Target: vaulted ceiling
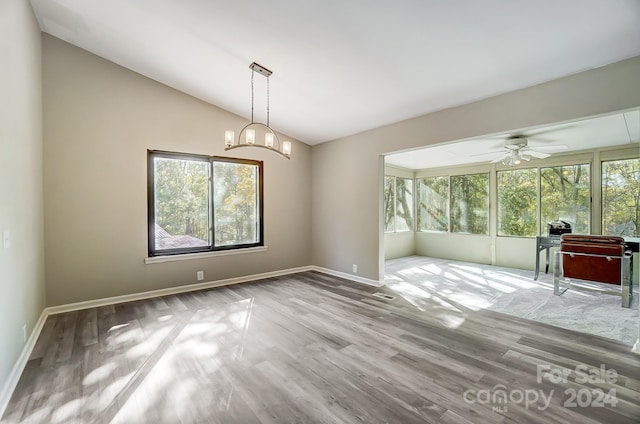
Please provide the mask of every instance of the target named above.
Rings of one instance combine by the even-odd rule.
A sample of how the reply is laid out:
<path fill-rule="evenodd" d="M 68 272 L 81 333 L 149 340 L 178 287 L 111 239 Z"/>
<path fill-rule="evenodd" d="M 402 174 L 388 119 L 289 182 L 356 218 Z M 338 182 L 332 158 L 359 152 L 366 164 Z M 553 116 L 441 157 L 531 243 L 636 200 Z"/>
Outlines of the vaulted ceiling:
<path fill-rule="evenodd" d="M 539 0 L 535 1 L 491 0 L 349 0 L 273 0 L 269 1 L 173 0 L 30 0 L 43 31 L 125 67 L 208 102 L 248 118 L 250 114 L 251 94 L 249 63 L 256 61 L 274 72 L 270 79 L 271 124 L 275 129 L 312 145 L 394 122 L 536 84 L 640 55 L 640 2 L 636 0 Z M 263 121 L 266 89 L 264 77 L 256 76 L 256 118 Z"/>

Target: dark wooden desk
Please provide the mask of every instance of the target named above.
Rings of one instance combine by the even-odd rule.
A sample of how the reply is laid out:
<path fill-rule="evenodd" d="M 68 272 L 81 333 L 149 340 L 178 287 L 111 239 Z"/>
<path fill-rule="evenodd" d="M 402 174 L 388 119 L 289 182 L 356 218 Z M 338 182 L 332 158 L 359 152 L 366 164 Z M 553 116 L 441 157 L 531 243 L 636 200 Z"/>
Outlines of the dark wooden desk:
<path fill-rule="evenodd" d="M 560 247 L 561 236 L 536 236 L 536 260 L 534 280 L 537 280 L 539 273 L 540 251 L 546 250 L 546 257 L 545 274 L 548 273 L 550 256 L 549 249 L 553 247 Z M 632 237 L 624 237 L 627 248 L 632 252 L 640 252 L 640 238 Z M 631 272 L 632 270 L 631 279 L 633 283 L 633 260 L 631 263 Z"/>

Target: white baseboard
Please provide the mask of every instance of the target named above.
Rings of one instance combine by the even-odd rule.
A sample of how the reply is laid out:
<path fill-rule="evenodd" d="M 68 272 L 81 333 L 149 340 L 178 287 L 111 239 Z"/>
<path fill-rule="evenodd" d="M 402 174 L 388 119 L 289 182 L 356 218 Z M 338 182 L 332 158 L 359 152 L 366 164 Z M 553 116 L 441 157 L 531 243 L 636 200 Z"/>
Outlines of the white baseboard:
<path fill-rule="evenodd" d="M 6 382 L 0 389 L 0 418 L 2 417 L 7 407 L 11 397 L 16 387 L 29 359 L 29 358 L 47 318 L 46 309 L 44 309 L 41 314 L 24 346 L 22 351 L 10 373 Z"/>
<path fill-rule="evenodd" d="M 131 294 L 93 300 L 45 308 L 47 315 L 62 313 L 103 306 L 164 296 L 218 287 L 247 282 L 312 270 L 311 266 L 294 268 L 251 275 L 220 280 L 186 285 Z"/>
<path fill-rule="evenodd" d="M 631 351 L 634 353 L 635 353 L 640 355 L 640 339 L 639 337 L 633 346 Z"/>
<path fill-rule="evenodd" d="M 8 380 L 0 390 L 0 418 L 3 415 L 27 363 L 46 320 L 48 316 L 56 314 L 133 301 L 218 287 L 303 272 L 310 271 L 316 271 L 368 285 L 378 287 L 383 286 L 380 282 L 362 277 L 316 266 L 306 266 L 293 268 L 220 280 L 193 284 L 112 297 L 74 303 L 45 308 L 41 314 L 9 376 Z"/>
<path fill-rule="evenodd" d="M 315 266 L 311 266 L 312 270 L 320 272 L 334 276 L 344 278 L 356 282 L 376 287 L 381 287 L 385 285 L 382 282 L 362 277 L 355 275 L 333 270 L 331 269 Z"/>

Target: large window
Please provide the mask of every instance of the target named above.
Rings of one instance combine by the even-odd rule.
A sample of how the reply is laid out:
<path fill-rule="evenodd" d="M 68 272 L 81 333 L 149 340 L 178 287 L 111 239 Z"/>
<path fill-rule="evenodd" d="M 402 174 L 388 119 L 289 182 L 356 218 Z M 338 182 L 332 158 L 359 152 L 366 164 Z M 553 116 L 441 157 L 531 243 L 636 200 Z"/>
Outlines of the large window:
<path fill-rule="evenodd" d="M 540 168 L 541 182 L 540 190 L 541 222 L 545 227 L 547 222 L 561 220 L 571 223 L 573 233 L 590 234 L 590 166 L 586 164 L 574 165 Z"/>
<path fill-rule="evenodd" d="M 385 186 L 384 190 L 385 198 L 385 232 L 400 232 L 413 230 L 413 179 L 409 178 L 403 178 L 392 176 L 385 176 Z"/>
<path fill-rule="evenodd" d="M 599 181 L 591 181 L 591 164 L 587 163 L 529 168 L 513 168 L 496 171 L 496 230 L 497 236 L 534 237 L 538 234 L 546 234 L 548 222 L 565 221 L 571 225 L 573 234 L 591 234 L 592 190 L 597 198 L 601 192 L 602 224 L 601 233 L 605 235 L 640 237 L 640 158 L 626 159 L 606 160 L 598 163 L 602 171 L 601 191 Z M 484 173 L 465 175 L 421 177 L 416 179 L 416 203 L 417 231 L 432 231 L 474 234 L 489 234 L 489 175 Z M 394 183 L 393 177 L 389 177 L 389 185 Z M 601 231 L 596 224 L 594 231 Z"/>
<path fill-rule="evenodd" d="M 449 230 L 449 177 L 444 176 L 421 178 L 416 181 L 417 193 L 417 223 L 419 231 L 438 231 L 445 232 Z"/>
<path fill-rule="evenodd" d="M 497 235 L 532 237 L 537 235 L 538 209 L 538 195 L 537 184 L 538 174 L 537 169 L 522 169 L 497 171 L 498 212 L 497 217 Z"/>
<path fill-rule="evenodd" d="M 451 201 L 451 231 L 455 232 L 475 234 L 489 234 L 488 224 L 489 220 L 489 178 L 488 174 L 471 174 L 467 175 L 452 176 L 450 179 Z"/>
<path fill-rule="evenodd" d="M 631 159 L 602 162 L 602 233 L 606 235 L 633 236 L 640 236 L 640 159 Z"/>
<path fill-rule="evenodd" d="M 262 162 L 150 151 L 148 167 L 148 244 L 149 256 L 192 253 L 263 245 L 262 234 Z"/>
<path fill-rule="evenodd" d="M 487 173 L 466 175 L 427 177 L 419 178 L 416 183 L 418 196 L 417 197 L 418 231 L 430 231 L 453 232 L 485 235 L 489 233 L 489 177 Z"/>

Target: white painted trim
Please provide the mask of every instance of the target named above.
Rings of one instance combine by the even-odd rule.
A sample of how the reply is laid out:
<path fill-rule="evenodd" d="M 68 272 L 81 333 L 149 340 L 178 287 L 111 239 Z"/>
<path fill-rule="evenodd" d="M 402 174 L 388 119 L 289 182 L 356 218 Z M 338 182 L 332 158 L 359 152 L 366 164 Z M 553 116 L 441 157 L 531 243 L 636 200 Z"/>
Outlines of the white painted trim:
<path fill-rule="evenodd" d="M 192 284 L 124 295 L 80 302 L 45 308 L 44 312 L 46 316 L 56 314 L 103 306 L 164 296 L 236 284 L 308 271 L 316 271 L 350 280 L 355 282 L 377 287 L 383 286 L 383 284 L 377 281 L 325 268 L 314 266 L 305 266 L 303 267 L 293 268 L 263 273 L 201 283 Z"/>
<path fill-rule="evenodd" d="M 216 251 L 184 254 L 147 257 L 144 260 L 145 264 L 151 264 L 168 262 L 190 260 L 224 256 L 236 255 L 263 252 L 268 250 L 268 246 L 255 247 L 238 249 L 233 249 Z"/>
<path fill-rule="evenodd" d="M 186 285 L 130 294 L 75 303 L 45 308 L 47 315 L 51 315 L 85 309 L 110 305 L 176 294 L 206 289 L 253 281 L 274 277 L 313 270 L 310 266 L 301 267 L 263 273 L 207 282 Z"/>
<path fill-rule="evenodd" d="M 367 285 L 376 287 L 380 287 L 384 286 L 384 283 L 371 279 L 366 278 L 351 274 L 341 272 L 326 268 L 315 266 L 311 266 L 312 270 L 320 272 L 334 276 L 344 278 L 355 282 L 360 283 Z"/>
<path fill-rule="evenodd" d="M 640 355 L 640 339 L 639 337 L 633 346 L 631 351 L 634 353 L 635 353 Z"/>
<path fill-rule="evenodd" d="M 41 314 L 24 346 L 22 351 L 10 373 L 8 378 L 4 385 L 0 389 L 0 418 L 4 415 L 6 408 L 24 370 L 34 348 L 37 340 L 43 327 L 47 317 L 46 309 L 44 309 Z"/>

